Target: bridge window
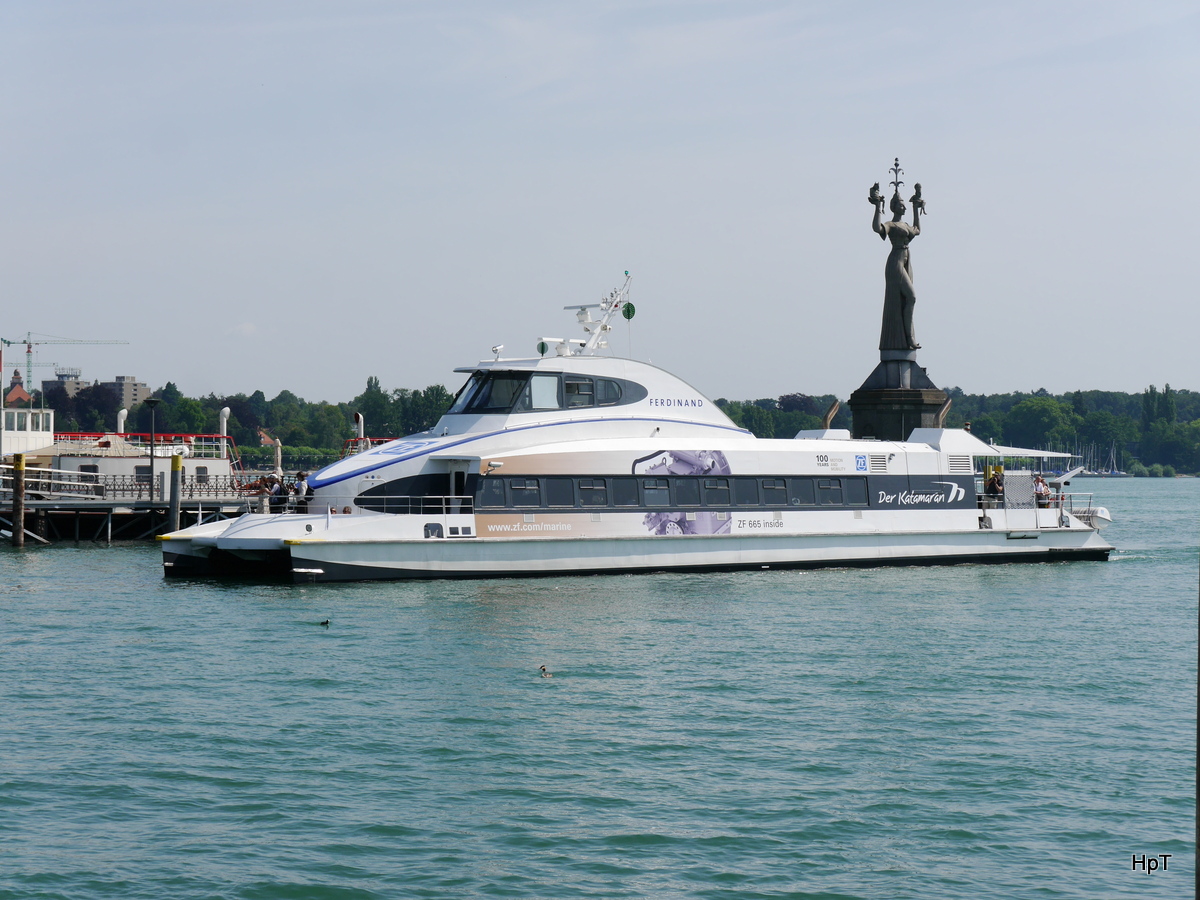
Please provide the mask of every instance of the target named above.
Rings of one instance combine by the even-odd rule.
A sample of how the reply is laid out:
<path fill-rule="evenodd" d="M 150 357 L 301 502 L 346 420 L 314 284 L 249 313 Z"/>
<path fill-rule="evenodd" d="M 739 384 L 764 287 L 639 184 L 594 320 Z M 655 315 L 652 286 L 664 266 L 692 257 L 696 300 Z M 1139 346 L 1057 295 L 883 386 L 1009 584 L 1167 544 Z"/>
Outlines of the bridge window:
<path fill-rule="evenodd" d="M 207 466 L 197 466 L 195 470 L 195 481 L 199 484 L 207 484 L 209 480 L 209 471 Z"/>
<path fill-rule="evenodd" d="M 515 412 L 556 409 L 563 408 L 559 392 L 560 382 L 558 375 L 535 374 L 530 377 L 528 385 L 521 395 L 514 408 Z"/>
<path fill-rule="evenodd" d="M 524 372 L 475 372 L 460 391 L 456 400 L 449 410 L 450 413 L 499 413 L 508 412 L 516 398 L 526 388 L 530 375 Z"/>
<path fill-rule="evenodd" d="M 596 383 L 595 394 L 596 401 L 598 405 L 614 405 L 619 403 L 622 397 L 622 391 L 621 386 L 618 382 L 606 379 L 597 379 Z"/>
<path fill-rule="evenodd" d="M 564 388 L 566 408 L 589 407 L 594 406 L 594 385 L 591 378 L 569 375 L 564 377 Z"/>

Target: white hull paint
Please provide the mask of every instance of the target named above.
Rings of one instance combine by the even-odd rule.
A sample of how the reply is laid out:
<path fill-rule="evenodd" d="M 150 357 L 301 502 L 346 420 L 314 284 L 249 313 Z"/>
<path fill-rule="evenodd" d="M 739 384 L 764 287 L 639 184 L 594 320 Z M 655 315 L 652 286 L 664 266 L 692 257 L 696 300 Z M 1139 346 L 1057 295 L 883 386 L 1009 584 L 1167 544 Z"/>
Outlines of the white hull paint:
<path fill-rule="evenodd" d="M 377 519 L 332 516 L 244 516 L 233 530 L 225 523 L 211 523 L 164 538 L 164 551 L 179 574 L 204 570 L 213 549 L 253 567 L 276 557 L 275 574 L 301 582 L 376 579 L 521 576 L 649 571 L 934 564 L 1103 557 L 1112 549 L 1095 530 L 1072 518 L 1061 528 L 1057 510 L 1041 509 L 1029 528 L 1003 529 L 1005 510 L 988 510 L 994 528 L 980 529 L 979 515 L 971 511 L 899 513 L 908 523 L 898 523 L 894 512 L 854 520 L 855 530 L 827 530 L 836 523 L 809 513 L 809 528 L 779 534 L 643 535 L 595 537 L 425 538 L 413 533 L 419 523 L 408 517 L 392 517 L 383 535 Z M 441 523 L 474 523 L 485 516 L 443 516 Z M 305 537 L 295 537 L 298 525 L 312 527 Z"/>

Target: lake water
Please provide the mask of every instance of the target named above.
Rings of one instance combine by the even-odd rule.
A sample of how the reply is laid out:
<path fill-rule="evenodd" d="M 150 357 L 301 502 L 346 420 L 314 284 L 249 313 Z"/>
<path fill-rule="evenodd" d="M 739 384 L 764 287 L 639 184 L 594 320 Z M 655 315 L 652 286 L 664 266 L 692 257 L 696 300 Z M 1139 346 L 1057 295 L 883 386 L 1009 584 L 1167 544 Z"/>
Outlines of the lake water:
<path fill-rule="evenodd" d="M 214 585 L 163 581 L 156 546 L 0 548 L 0 897 L 90 898 L 654 897 L 659 898 L 1012 898 L 1187 897 L 1194 890 L 1199 480 L 1077 480 L 1075 489 L 1095 490 L 1117 521 L 1105 534 L 1119 549 L 1110 562 L 319 586 Z M 1170 854 L 1165 871 L 1133 871 L 1131 856 Z"/>

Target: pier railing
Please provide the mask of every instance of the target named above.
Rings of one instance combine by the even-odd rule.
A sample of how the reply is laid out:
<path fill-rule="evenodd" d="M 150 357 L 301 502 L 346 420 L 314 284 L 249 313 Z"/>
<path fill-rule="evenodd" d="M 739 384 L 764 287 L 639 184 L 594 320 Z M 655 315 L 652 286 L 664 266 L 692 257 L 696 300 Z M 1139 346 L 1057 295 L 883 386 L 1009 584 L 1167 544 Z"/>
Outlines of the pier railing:
<path fill-rule="evenodd" d="M 154 501 L 166 503 L 169 499 L 169 473 L 158 472 L 153 485 L 148 475 L 120 475 L 59 470 L 28 467 L 25 471 L 25 488 L 27 499 L 34 500 Z M 211 500 L 226 503 L 244 500 L 249 504 L 255 503 L 257 491 L 233 475 L 184 475 L 181 479 L 181 498 L 185 500 Z M 10 495 L 12 490 L 12 465 L 0 465 L 0 495 Z"/>

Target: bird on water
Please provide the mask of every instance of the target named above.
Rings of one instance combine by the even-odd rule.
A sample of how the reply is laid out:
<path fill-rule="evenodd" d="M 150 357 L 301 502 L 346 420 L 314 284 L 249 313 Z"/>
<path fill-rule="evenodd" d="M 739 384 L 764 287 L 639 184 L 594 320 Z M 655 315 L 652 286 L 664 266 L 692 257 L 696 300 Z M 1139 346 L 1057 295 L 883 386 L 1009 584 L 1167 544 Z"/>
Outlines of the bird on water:
<path fill-rule="evenodd" d="M 541 673 L 540 677 L 545 678 L 551 678 L 554 676 L 547 671 L 545 666 L 543 665 L 539 667 Z"/>
<path fill-rule="evenodd" d="M 330 621 L 331 620 L 327 619 L 320 622 L 319 625 L 323 626 L 327 628 L 329 627 Z"/>

